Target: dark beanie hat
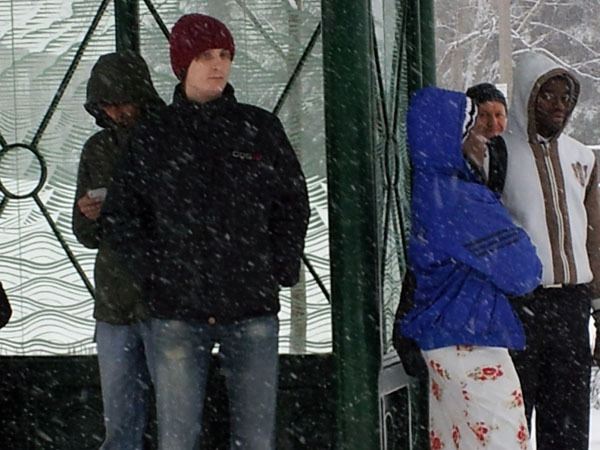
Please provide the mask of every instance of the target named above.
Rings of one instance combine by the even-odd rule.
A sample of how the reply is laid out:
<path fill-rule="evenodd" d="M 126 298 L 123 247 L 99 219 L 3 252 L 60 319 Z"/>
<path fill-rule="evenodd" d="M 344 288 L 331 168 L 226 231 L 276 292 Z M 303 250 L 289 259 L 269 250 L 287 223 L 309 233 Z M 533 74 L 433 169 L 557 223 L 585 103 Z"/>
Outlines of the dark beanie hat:
<path fill-rule="evenodd" d="M 471 87 L 466 91 L 466 95 L 472 99 L 477 105 L 484 103 L 488 101 L 499 102 L 503 104 L 507 111 L 507 106 L 506 99 L 503 93 L 499 90 L 491 83 L 481 83 Z"/>
<path fill-rule="evenodd" d="M 223 48 L 229 50 L 233 58 L 235 51 L 235 46 L 233 37 L 225 24 L 213 17 L 197 13 L 184 15 L 176 22 L 171 31 L 169 40 L 170 50 L 170 56 L 172 69 L 178 79 L 182 80 L 188 68 L 192 61 L 201 53 L 207 50 Z"/>

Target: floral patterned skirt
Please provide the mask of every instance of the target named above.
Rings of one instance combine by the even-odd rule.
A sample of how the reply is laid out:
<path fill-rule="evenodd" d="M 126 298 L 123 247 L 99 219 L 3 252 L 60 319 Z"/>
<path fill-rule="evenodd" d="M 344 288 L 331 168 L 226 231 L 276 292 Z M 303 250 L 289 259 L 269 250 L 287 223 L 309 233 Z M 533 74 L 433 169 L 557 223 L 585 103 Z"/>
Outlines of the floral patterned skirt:
<path fill-rule="evenodd" d="M 430 446 L 431 450 L 451 449 L 462 450 L 530 450 L 529 438 L 520 383 L 507 349 L 498 347 L 452 346 L 423 352 L 428 367 L 430 379 L 429 406 L 429 416 Z"/>

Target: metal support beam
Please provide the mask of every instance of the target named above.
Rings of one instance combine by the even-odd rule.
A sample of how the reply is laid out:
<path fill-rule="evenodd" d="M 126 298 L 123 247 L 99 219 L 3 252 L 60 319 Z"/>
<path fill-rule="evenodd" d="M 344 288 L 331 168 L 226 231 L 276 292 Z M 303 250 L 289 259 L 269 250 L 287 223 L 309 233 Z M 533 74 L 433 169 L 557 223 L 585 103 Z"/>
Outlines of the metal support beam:
<path fill-rule="evenodd" d="M 408 84 L 409 94 L 422 87 L 436 85 L 436 68 L 433 0 L 408 0 L 407 35 L 406 41 L 408 64 Z M 428 380 L 414 379 L 410 387 L 411 419 L 411 450 L 429 450 L 428 423 Z"/>
<path fill-rule="evenodd" d="M 407 35 L 407 54 L 409 66 L 408 79 L 410 92 L 425 86 L 435 85 L 436 79 L 436 61 L 435 57 L 434 22 L 434 13 L 433 0 L 408 0 Z"/>
<path fill-rule="evenodd" d="M 132 50 L 139 54 L 140 50 L 139 11 L 139 0 L 114 0 L 115 11 L 116 47 L 117 51 Z"/>
<path fill-rule="evenodd" d="M 381 353 L 379 335 L 378 305 L 380 301 L 377 247 L 377 224 L 375 183 L 374 120 L 374 88 L 371 41 L 371 6 L 369 0 L 322 0 L 322 22 L 327 162 L 328 179 L 333 333 L 333 348 L 336 395 L 336 448 L 347 450 L 368 450 L 380 448 L 378 377 Z"/>
<path fill-rule="evenodd" d="M 433 0 L 420 0 L 419 4 L 420 12 L 421 40 L 423 83 L 424 86 L 432 86 L 436 84 L 436 69 L 435 38 L 435 19 L 434 4 Z"/>

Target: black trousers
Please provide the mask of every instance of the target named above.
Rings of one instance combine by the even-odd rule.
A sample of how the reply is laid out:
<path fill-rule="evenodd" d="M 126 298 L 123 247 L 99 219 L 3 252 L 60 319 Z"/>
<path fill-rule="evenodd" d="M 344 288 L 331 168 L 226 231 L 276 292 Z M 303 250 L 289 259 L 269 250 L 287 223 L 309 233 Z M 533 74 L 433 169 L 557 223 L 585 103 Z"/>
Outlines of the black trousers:
<path fill-rule="evenodd" d="M 585 284 L 558 288 L 538 288 L 532 294 L 512 300 L 513 306 L 525 327 L 526 341 L 526 350 L 510 352 L 521 382 L 525 403 L 527 418 L 531 424 L 531 415 L 534 408 L 536 412 L 536 437 L 538 450 L 589 450 L 590 374 L 592 362 L 589 339 L 590 298 Z"/>

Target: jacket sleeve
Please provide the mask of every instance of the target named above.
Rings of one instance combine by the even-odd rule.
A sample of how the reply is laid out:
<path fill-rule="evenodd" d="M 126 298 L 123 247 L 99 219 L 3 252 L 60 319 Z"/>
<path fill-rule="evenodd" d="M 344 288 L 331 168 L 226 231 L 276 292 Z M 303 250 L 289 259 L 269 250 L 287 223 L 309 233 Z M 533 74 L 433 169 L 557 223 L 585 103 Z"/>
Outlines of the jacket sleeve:
<path fill-rule="evenodd" d="M 413 220 L 415 230 L 423 229 L 419 239 L 412 239 L 417 243 L 424 239 L 423 248 L 424 254 L 418 257 L 429 265 L 436 264 L 448 259 L 463 264 L 477 272 L 507 295 L 524 295 L 539 285 L 542 268 L 534 246 L 525 232 L 513 223 L 507 211 L 486 187 L 449 179 L 443 177 L 421 183 L 413 189 L 413 216 L 422 220 Z"/>
<path fill-rule="evenodd" d="M 87 156 L 91 145 L 89 139 L 83 149 L 78 169 L 77 184 L 72 214 L 72 230 L 78 241 L 87 248 L 97 248 L 100 240 L 100 225 L 98 221 L 86 218 L 81 212 L 77 204 L 78 200 L 85 195 L 88 190 L 94 187 L 92 184 L 91 172 Z"/>
<path fill-rule="evenodd" d="M 482 275 L 506 295 L 521 296 L 533 291 L 540 284 L 542 269 L 541 263 L 537 255 L 535 249 L 526 233 L 521 229 L 514 226 L 500 231 L 494 235 L 486 236 L 479 240 L 468 243 L 465 247 L 466 252 L 455 252 L 455 257 Z"/>
<path fill-rule="evenodd" d="M 300 164 L 279 120 L 276 118 L 269 131 L 269 137 L 276 149 L 276 157 L 274 164 L 277 181 L 276 197 L 271 209 L 269 219 L 269 232 L 271 237 L 274 255 L 274 275 L 279 284 L 288 287 L 298 283 L 301 260 L 310 213 L 306 183 Z"/>
<path fill-rule="evenodd" d="M 591 290 L 592 298 L 596 303 L 598 308 L 600 308 L 600 298 L 600 195 L 598 169 L 597 161 L 596 160 L 591 174 L 584 203 L 586 209 L 588 221 L 587 246 L 587 251 L 590 265 L 593 275 L 593 280 L 591 284 Z"/>
<path fill-rule="evenodd" d="M 140 150 L 143 146 L 131 145 L 119 163 L 102 208 L 102 214 L 100 219 L 104 242 L 114 250 L 122 262 L 130 271 L 141 279 L 147 276 L 153 260 L 150 254 L 152 250 L 152 241 L 150 237 L 153 227 L 152 213 L 145 193 L 148 180 L 146 166 L 147 160 Z"/>

